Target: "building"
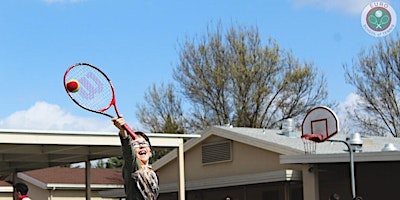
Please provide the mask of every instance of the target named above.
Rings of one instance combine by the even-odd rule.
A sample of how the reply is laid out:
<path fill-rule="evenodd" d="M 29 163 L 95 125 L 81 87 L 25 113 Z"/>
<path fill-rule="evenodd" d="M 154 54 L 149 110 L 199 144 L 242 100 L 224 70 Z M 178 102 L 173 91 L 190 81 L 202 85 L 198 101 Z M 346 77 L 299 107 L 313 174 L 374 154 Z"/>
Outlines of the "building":
<path fill-rule="evenodd" d="M 25 177 L 26 173 L 38 169 L 43 169 L 51 167 L 67 165 L 67 164 L 85 162 L 85 174 L 76 178 L 85 177 L 85 195 L 76 197 L 75 199 L 92 199 L 91 191 L 95 191 L 95 185 L 90 184 L 91 178 L 90 161 L 117 156 L 121 156 L 121 146 L 119 137 L 116 133 L 94 132 L 49 131 L 31 130 L 15 130 L 8 129 L 4 130 L 0 130 L 0 180 L 9 180 L 15 182 L 25 182 L 29 185 L 32 182 L 35 189 L 37 182 L 30 180 L 21 179 L 20 177 Z M 184 138 L 190 138 L 201 137 L 198 135 L 168 134 L 147 133 L 153 146 L 162 147 L 170 147 L 177 148 L 179 152 L 178 157 L 181 162 L 179 162 L 180 169 L 179 173 L 180 181 L 179 194 L 184 198 L 184 185 L 183 144 Z M 3 182 L 6 186 L 1 186 L 0 190 L 4 189 L 4 193 L 10 192 L 10 184 Z M 41 193 L 37 193 L 32 191 L 32 199 L 41 199 Z M 101 196 L 115 196 L 112 192 Z M 38 186 L 41 190 L 46 190 L 46 186 Z M 6 199 L 11 196 L 6 194 Z M 64 192 L 70 192 L 67 188 Z M 56 198 L 53 194 L 51 198 Z M 95 193 L 93 198 L 97 197 Z M 42 181 L 39 177 L 38 180 Z"/>
<path fill-rule="evenodd" d="M 7 181 L 0 181 L 0 200 L 11 200 L 13 196 L 13 188 L 11 184 L 6 182 Z"/>
<path fill-rule="evenodd" d="M 85 168 L 71 168 L 54 167 L 50 168 L 40 169 L 17 173 L 17 182 L 23 182 L 27 184 L 29 188 L 28 194 L 34 199 L 51 200 L 85 199 L 86 194 L 85 173 Z M 96 200 L 96 199 L 113 200 L 121 199 L 119 197 L 105 196 L 101 192 L 123 188 L 123 182 L 120 169 L 108 169 L 92 168 L 90 171 L 91 176 L 90 180 L 91 184 L 91 199 Z M 0 200 L 11 200 L 13 196 L 13 189 L 11 184 L 2 181 L 3 186 L 0 195 Z"/>
<path fill-rule="evenodd" d="M 233 200 L 262 200 L 266 199 L 283 200 L 325 200 L 333 193 L 339 193 L 342 199 L 352 199 L 352 182 L 349 152 L 347 146 L 340 142 L 327 142 L 315 144 L 315 154 L 305 154 L 305 145 L 300 137 L 300 133 L 290 133 L 279 130 L 270 130 L 250 128 L 215 126 L 204 131 L 200 137 L 190 139 L 183 145 L 184 159 L 185 200 L 224 200 L 228 196 Z M 400 177 L 400 152 L 395 149 L 400 147 L 400 138 L 378 137 L 368 136 L 370 137 L 362 137 L 362 147 L 354 154 L 355 190 L 357 195 L 369 200 L 386 198 L 397 199 L 396 179 L 391 177 Z M 160 200 L 179 199 L 180 179 L 180 150 L 176 149 L 153 164 L 160 178 Z M 124 196 L 122 187 L 116 183 L 114 188 L 104 186 L 109 184 L 99 183 L 102 187 L 91 185 L 93 198 L 114 199 L 122 198 Z M 47 190 L 52 187 L 38 187 L 40 182 L 50 184 L 50 182 L 26 172 L 20 172 L 17 177 L 29 183 L 31 187 Z M 58 188 L 60 193 L 68 193 L 77 192 L 80 197 L 75 199 L 84 199 L 84 183 L 75 183 L 75 190 L 70 187 Z M 338 134 L 330 138 L 337 141 L 346 141 L 346 136 Z M 68 185 L 67 181 L 63 182 L 61 178 L 59 185 Z M 53 199 L 57 199 L 57 193 L 53 193 Z M 390 147 L 389 143 L 396 148 L 384 148 Z M 81 174 L 73 177 L 80 177 L 85 176 Z M 0 185 L 1 192 L 4 187 Z"/>
<path fill-rule="evenodd" d="M 346 145 L 339 142 L 327 142 L 315 144 L 316 154 L 304 154 L 304 144 L 298 133 L 287 134 L 279 130 L 269 130 L 250 128 L 234 128 L 222 127 L 213 127 L 205 131 L 200 138 L 193 139 L 185 143 L 184 149 L 185 153 L 185 166 L 186 194 L 187 200 L 221 200 L 228 196 L 235 200 L 262 200 L 266 199 L 283 200 L 312 200 L 327 199 L 333 193 L 338 193 L 344 199 L 351 199 L 352 195 L 350 162 L 349 153 Z M 393 144 L 396 148 L 400 147 L 400 138 L 376 137 L 370 137 L 363 137 L 363 143 L 361 151 L 354 153 L 356 194 L 366 199 L 397 198 L 396 179 L 390 177 L 400 177 L 400 151 L 382 151 L 387 144 Z M 177 183 L 177 165 L 176 152 L 171 152 L 153 165 L 158 171 L 160 178 L 161 200 L 177 199 L 176 193 Z M 346 136 L 338 134 L 331 139 L 342 141 L 346 141 Z"/>

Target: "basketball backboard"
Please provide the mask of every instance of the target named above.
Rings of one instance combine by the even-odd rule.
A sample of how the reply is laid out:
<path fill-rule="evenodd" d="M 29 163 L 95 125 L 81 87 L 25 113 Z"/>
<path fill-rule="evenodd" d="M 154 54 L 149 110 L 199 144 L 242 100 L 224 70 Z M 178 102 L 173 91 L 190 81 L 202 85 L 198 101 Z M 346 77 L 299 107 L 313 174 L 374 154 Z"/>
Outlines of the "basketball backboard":
<path fill-rule="evenodd" d="M 339 129 L 339 123 L 338 119 L 336 115 L 330 108 L 324 106 L 320 106 L 312 109 L 307 113 L 302 123 L 302 138 L 316 142 L 323 142 L 327 140 L 331 137 L 338 133 Z"/>

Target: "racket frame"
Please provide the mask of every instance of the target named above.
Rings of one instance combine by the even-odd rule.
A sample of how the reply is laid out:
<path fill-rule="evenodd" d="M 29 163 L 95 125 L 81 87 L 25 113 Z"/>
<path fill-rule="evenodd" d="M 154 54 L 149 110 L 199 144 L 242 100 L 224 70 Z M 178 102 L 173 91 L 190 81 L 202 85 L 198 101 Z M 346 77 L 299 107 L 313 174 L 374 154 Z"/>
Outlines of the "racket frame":
<path fill-rule="evenodd" d="M 97 67 L 91 64 L 83 62 L 79 62 L 72 65 L 68 68 L 64 74 L 64 79 L 63 77 L 64 83 L 64 87 L 68 95 L 74 103 L 78 105 L 80 107 L 88 111 L 104 115 L 110 118 L 114 118 L 114 116 L 107 113 L 106 112 L 112 105 L 114 108 L 114 110 L 118 118 L 122 118 L 117 108 L 115 90 L 113 85 L 111 81 L 107 75 L 101 70 Z M 97 110 L 91 109 L 82 105 L 72 96 L 70 91 L 67 88 L 67 75 L 73 68 L 78 66 L 85 66 L 90 67 L 94 69 L 104 76 L 108 82 L 110 87 L 111 87 L 112 99 L 109 104 L 109 105 L 104 108 Z M 126 131 L 128 132 L 132 139 L 134 139 L 138 137 L 130 127 L 125 123 L 123 126 Z"/>

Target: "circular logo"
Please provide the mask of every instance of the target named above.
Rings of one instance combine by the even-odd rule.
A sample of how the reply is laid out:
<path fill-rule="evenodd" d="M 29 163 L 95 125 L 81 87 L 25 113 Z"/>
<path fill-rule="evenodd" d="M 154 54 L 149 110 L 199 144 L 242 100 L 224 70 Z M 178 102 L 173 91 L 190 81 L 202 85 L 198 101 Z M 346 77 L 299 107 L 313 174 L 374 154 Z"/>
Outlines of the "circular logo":
<path fill-rule="evenodd" d="M 372 2 L 367 5 L 364 9 L 361 16 L 361 24 L 364 30 L 370 35 L 376 37 L 383 37 L 391 33 L 395 28 L 397 22 L 397 18 L 396 14 L 394 10 L 388 3 L 384 2 Z"/>

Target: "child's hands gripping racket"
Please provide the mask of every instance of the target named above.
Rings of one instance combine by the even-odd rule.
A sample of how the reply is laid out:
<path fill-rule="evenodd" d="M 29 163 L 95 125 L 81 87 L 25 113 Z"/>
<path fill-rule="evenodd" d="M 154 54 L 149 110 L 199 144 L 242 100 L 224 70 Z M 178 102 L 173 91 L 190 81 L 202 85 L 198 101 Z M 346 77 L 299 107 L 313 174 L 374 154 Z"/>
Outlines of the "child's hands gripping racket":
<path fill-rule="evenodd" d="M 86 63 L 76 63 L 67 69 L 64 75 L 64 84 L 66 91 L 69 96 L 77 105 L 86 110 L 113 118 L 113 116 L 105 112 L 113 105 L 117 117 L 121 117 L 117 109 L 114 88 L 110 80 L 105 73 L 98 68 L 90 64 Z M 125 123 L 124 126 L 125 129 L 134 140 L 137 137 L 130 127 Z"/>

